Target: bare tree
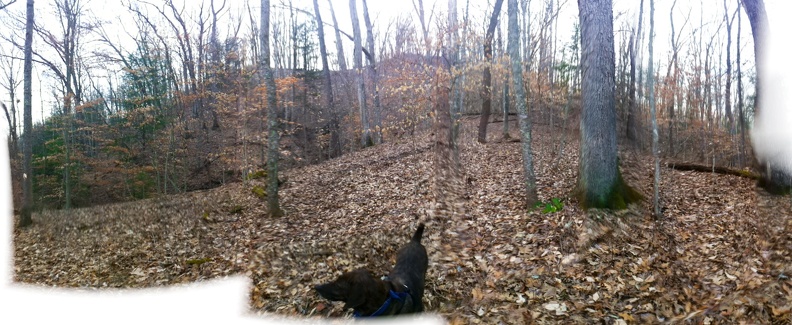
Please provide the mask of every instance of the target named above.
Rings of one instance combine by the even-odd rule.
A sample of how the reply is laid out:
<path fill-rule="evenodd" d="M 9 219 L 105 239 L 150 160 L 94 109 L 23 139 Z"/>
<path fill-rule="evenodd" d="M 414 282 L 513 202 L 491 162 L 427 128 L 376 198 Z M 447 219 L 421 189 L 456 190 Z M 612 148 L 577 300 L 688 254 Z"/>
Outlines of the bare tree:
<path fill-rule="evenodd" d="M 347 70 L 346 61 L 343 48 L 342 39 L 340 35 L 340 31 L 331 0 L 327 0 L 329 5 L 335 32 L 336 46 L 339 68 L 342 72 Z"/>
<path fill-rule="evenodd" d="M 325 100 L 325 104 L 327 109 L 332 115 L 330 126 L 331 137 L 330 142 L 329 155 L 331 158 L 340 156 L 341 152 L 340 136 L 339 131 L 339 124 L 335 108 L 332 87 L 332 80 L 328 60 L 323 23 L 318 4 L 318 0 L 313 0 L 315 16 L 317 23 L 318 34 L 320 49 L 320 55 L 322 64 L 324 83 L 323 87 Z"/>
<path fill-rule="evenodd" d="M 451 130 L 451 140 L 455 155 L 454 160 L 459 164 L 458 149 L 459 117 L 461 112 L 462 102 L 462 76 L 454 72 L 460 64 L 460 51 L 459 28 L 457 0 L 449 0 L 448 3 L 449 10 L 448 15 L 448 20 L 449 54 L 447 55 L 450 59 L 452 68 L 451 71 L 451 90 L 452 92 L 450 100 Z"/>
<path fill-rule="evenodd" d="M 226 4 L 226 0 L 223 0 L 222 4 L 218 7 L 215 6 L 215 1 L 211 0 L 210 5 L 211 23 L 209 45 L 210 56 L 209 61 L 210 68 L 209 75 L 209 89 L 211 93 L 209 100 L 210 100 L 208 107 L 212 118 L 212 130 L 220 129 L 219 120 L 217 115 L 216 100 L 212 97 L 220 90 L 219 87 L 218 73 L 221 66 L 221 46 L 218 37 L 218 32 L 217 28 L 218 22 L 218 16 L 225 8 Z M 203 58 L 200 62 L 204 62 Z"/>
<path fill-rule="evenodd" d="M 637 49 L 638 40 L 640 33 L 640 27 L 642 23 L 644 1 L 642 0 L 640 2 L 638 25 L 638 32 L 634 27 L 632 30 L 629 41 L 629 55 L 630 63 L 629 88 L 629 104 L 627 122 L 627 139 L 635 144 L 638 143 L 638 130 L 640 130 L 640 123 L 637 99 L 636 96 L 636 72 L 637 64 L 636 59 L 638 50 Z"/>
<path fill-rule="evenodd" d="M 737 64 L 736 66 L 737 80 L 738 112 L 741 139 L 740 140 L 740 165 L 745 165 L 746 149 L 746 140 L 745 136 L 746 134 L 744 110 L 744 100 L 742 80 L 742 72 L 741 65 L 742 67 L 741 54 L 741 16 L 739 12 L 742 6 L 740 1 L 738 1 L 737 16 L 736 57 Z"/>
<path fill-rule="evenodd" d="M 655 218 L 662 218 L 659 202 L 660 171 L 659 158 L 659 135 L 657 122 L 655 96 L 654 81 L 654 49 L 653 45 L 654 37 L 654 16 L 655 9 L 654 4 L 654 0 L 650 0 L 650 18 L 649 35 L 648 48 L 649 64 L 647 74 L 648 81 L 647 90 L 649 97 L 649 102 L 652 127 L 652 150 L 654 161 L 653 203 L 654 212 Z"/>
<path fill-rule="evenodd" d="M 268 134 L 267 167 L 267 190 L 268 212 L 271 217 L 279 217 L 284 216 L 279 204 L 278 185 L 279 132 L 278 131 L 279 126 L 277 106 L 276 89 L 273 72 L 270 63 L 270 46 L 269 42 L 270 28 L 270 0 L 261 0 L 260 42 L 261 44 L 261 56 L 259 73 L 263 73 L 263 79 L 266 86 L 267 100 L 267 130 Z"/>
<path fill-rule="evenodd" d="M 425 55 L 429 56 L 431 52 L 431 40 L 429 37 L 427 26 L 431 23 L 432 17 L 434 13 L 434 9 L 430 14 L 428 19 L 426 18 L 423 3 L 423 1 L 421 0 L 413 0 L 412 3 L 415 10 L 418 15 L 422 33 L 424 44 Z"/>
<path fill-rule="evenodd" d="M 621 176 L 618 165 L 616 128 L 615 89 L 615 64 L 612 4 L 612 0 L 578 0 L 581 34 L 582 53 L 581 64 L 583 68 L 582 82 L 581 149 L 578 182 L 578 189 L 581 203 L 584 208 L 600 208 L 623 209 L 627 204 L 640 198 L 636 192 L 627 186 Z"/>
<path fill-rule="evenodd" d="M 56 79 L 60 84 L 62 94 L 63 124 L 62 131 L 64 156 L 62 182 L 63 189 L 64 207 L 68 209 L 72 207 L 72 181 L 75 175 L 72 175 L 73 136 L 74 130 L 73 115 L 77 114 L 76 110 L 83 102 L 83 94 L 84 86 L 83 81 L 84 65 L 81 61 L 82 37 L 90 31 L 90 26 L 83 23 L 84 5 L 80 0 L 59 0 L 55 2 L 56 12 L 63 20 L 58 31 L 48 29 L 35 23 L 33 29 L 40 36 L 42 41 L 58 55 L 53 56 L 37 51 L 33 51 L 33 55 L 54 74 Z"/>
<path fill-rule="evenodd" d="M 379 93 L 379 78 L 376 66 L 377 63 L 375 53 L 375 49 L 372 24 L 369 15 L 367 1 L 363 0 L 363 14 L 367 32 L 366 46 L 368 50 L 368 64 L 367 69 L 371 83 L 373 99 L 373 112 L 374 132 L 373 139 L 376 144 L 382 143 L 381 107 Z"/>
<path fill-rule="evenodd" d="M 513 87 L 515 91 L 516 105 L 519 120 L 522 149 L 524 179 L 524 183 L 526 194 L 526 203 L 528 207 L 533 207 L 538 200 L 535 175 L 534 173 L 531 140 L 532 125 L 527 106 L 527 99 L 523 82 L 522 66 L 520 52 L 520 33 L 517 16 L 518 8 L 517 0 L 508 0 L 508 5 L 507 9 L 508 17 L 508 50 L 510 62 Z M 509 122 L 504 119 L 504 123 Z"/>
<path fill-rule="evenodd" d="M 504 0 L 496 0 L 491 18 L 485 35 L 484 52 L 484 58 L 486 61 L 483 73 L 483 100 L 478 132 L 478 143 L 485 143 L 486 139 L 487 125 L 488 125 L 491 112 L 491 86 L 492 82 L 491 77 L 492 49 L 492 42 L 495 30 L 497 26 L 499 14 Z"/>
<path fill-rule="evenodd" d="M 0 80 L 0 85 L 5 89 L 9 96 L 9 106 L 4 103 L 0 102 L 0 108 L 1 106 L 8 124 L 11 140 L 10 154 L 13 159 L 19 152 L 18 143 L 18 112 L 17 105 L 19 100 L 17 97 L 17 91 L 24 81 L 24 76 L 19 80 L 20 67 L 16 62 L 18 58 L 4 55 L 0 63 L 5 73 L 1 82 Z"/>
<path fill-rule="evenodd" d="M 32 53 L 33 32 L 34 20 L 34 0 L 27 0 L 26 7 L 26 20 L 24 49 L 23 86 L 23 115 L 24 125 L 23 134 L 24 158 L 23 167 L 24 171 L 23 178 L 23 206 L 21 210 L 19 225 L 21 227 L 26 227 L 32 224 L 32 219 L 31 215 L 33 206 L 32 179 L 33 179 L 32 160 Z"/>
<path fill-rule="evenodd" d="M 678 99 L 681 107 L 682 97 L 680 87 L 682 83 L 680 79 L 680 73 L 678 63 L 679 50 L 681 46 L 681 37 L 676 36 L 676 30 L 674 26 L 674 9 L 678 0 L 674 0 L 671 6 L 670 14 L 672 55 L 671 62 L 669 63 L 666 75 L 666 79 L 670 81 L 671 92 L 670 97 L 671 97 L 667 104 L 668 106 L 669 131 L 668 135 L 669 139 L 669 155 L 674 155 L 674 135 L 676 103 Z M 680 35 L 689 21 L 689 14 L 680 28 L 679 32 Z"/>
<path fill-rule="evenodd" d="M 729 19 L 728 0 L 724 0 L 724 20 L 726 27 L 727 34 L 726 55 L 725 89 L 725 112 L 727 120 L 727 128 L 730 133 L 734 133 L 734 123 L 732 113 L 731 88 L 732 76 L 731 48 L 732 42 L 732 26 L 736 12 Z"/>
<path fill-rule="evenodd" d="M 350 0 L 349 2 L 353 31 L 354 43 L 353 58 L 357 84 L 357 93 L 361 123 L 362 127 L 361 146 L 366 147 L 373 144 L 368 117 L 368 112 L 365 99 L 365 91 L 363 75 L 362 60 L 362 56 L 361 33 L 356 6 L 356 0 Z"/>

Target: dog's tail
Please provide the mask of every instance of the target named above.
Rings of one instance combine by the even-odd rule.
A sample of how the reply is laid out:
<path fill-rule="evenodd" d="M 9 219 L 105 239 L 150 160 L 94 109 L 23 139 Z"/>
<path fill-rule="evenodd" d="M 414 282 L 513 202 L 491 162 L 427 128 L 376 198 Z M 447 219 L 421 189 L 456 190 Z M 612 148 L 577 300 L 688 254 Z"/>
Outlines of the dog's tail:
<path fill-rule="evenodd" d="M 425 226 L 422 222 L 418 227 L 416 231 L 411 240 L 416 242 L 420 243 L 423 233 Z"/>

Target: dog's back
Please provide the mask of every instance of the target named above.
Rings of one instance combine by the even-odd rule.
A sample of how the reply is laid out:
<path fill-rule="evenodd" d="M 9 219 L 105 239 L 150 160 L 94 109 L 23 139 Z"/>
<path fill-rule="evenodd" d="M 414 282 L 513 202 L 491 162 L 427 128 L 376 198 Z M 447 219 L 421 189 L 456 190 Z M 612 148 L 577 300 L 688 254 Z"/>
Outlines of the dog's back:
<path fill-rule="evenodd" d="M 419 312 L 423 311 L 422 299 L 424 291 L 424 284 L 426 271 L 428 267 L 428 259 L 426 251 L 421 242 L 422 235 L 425 227 L 424 224 L 420 224 L 409 243 L 400 250 L 397 255 L 396 265 L 389 276 L 394 283 L 400 283 L 408 287 L 416 303 L 416 308 L 411 312 Z"/>

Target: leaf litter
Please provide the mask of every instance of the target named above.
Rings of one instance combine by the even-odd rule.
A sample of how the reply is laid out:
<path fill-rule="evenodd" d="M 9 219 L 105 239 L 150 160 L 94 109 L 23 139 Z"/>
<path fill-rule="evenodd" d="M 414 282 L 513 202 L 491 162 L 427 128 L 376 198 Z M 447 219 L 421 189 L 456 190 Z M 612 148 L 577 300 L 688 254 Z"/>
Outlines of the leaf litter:
<path fill-rule="evenodd" d="M 468 217 L 454 221 L 476 236 L 464 239 L 465 250 L 452 253 L 444 242 L 456 233 L 446 223 L 426 219 L 433 172 L 431 138 L 424 134 L 355 152 L 320 164 L 284 171 L 280 202 L 287 216 L 276 220 L 266 217 L 265 203 L 250 190 L 255 186 L 265 186 L 262 179 L 229 184 L 216 188 L 153 199 L 65 211 L 44 211 L 34 214 L 34 227 L 14 232 L 15 281 L 50 286 L 93 288 L 141 288 L 199 281 L 240 273 L 251 277 L 250 307 L 254 313 L 304 317 L 350 317 L 350 312 L 320 298 L 311 288 L 354 268 L 365 267 L 383 277 L 393 265 L 396 251 L 409 237 L 420 219 L 428 222 L 423 241 L 430 257 L 425 296 L 426 309 L 443 315 L 453 324 L 597 323 L 614 324 L 685 322 L 700 323 L 788 323 L 792 322 L 792 205 L 788 197 L 771 197 L 757 190 L 752 180 L 734 176 L 663 169 L 661 189 L 664 218 L 654 220 L 649 200 L 617 212 L 580 210 L 571 193 L 576 183 L 579 144 L 573 135 L 562 155 L 558 155 L 558 131 L 537 126 L 533 148 L 539 198 L 543 203 L 559 197 L 564 202 L 562 210 L 550 213 L 524 207 L 519 142 L 493 140 L 486 144 L 477 144 L 470 119 L 460 137 L 461 159 L 466 186 L 463 204 Z M 622 150 L 620 158 L 624 180 L 648 197 L 652 192 L 652 157 Z M 490 137 L 501 132 L 491 124 Z"/>

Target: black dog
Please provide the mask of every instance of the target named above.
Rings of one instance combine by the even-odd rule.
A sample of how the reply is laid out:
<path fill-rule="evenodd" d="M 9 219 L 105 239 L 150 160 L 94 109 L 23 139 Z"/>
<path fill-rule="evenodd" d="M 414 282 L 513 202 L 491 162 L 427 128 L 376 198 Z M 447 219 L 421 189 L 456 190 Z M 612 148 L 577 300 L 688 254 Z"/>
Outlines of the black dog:
<path fill-rule="evenodd" d="M 342 274 L 339 278 L 332 282 L 317 286 L 313 288 L 323 297 L 332 301 L 341 301 L 345 303 L 344 309 L 353 308 L 355 317 L 367 317 L 393 315 L 422 312 L 423 308 L 422 299 L 424 291 L 425 274 L 428 266 L 428 259 L 426 251 L 420 242 L 424 228 L 424 224 L 420 224 L 410 242 L 398 252 L 396 264 L 386 281 L 376 278 L 368 271 L 364 269 L 359 269 Z"/>

